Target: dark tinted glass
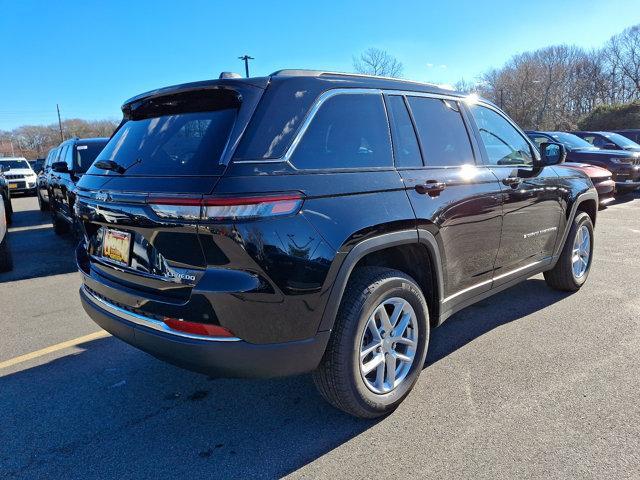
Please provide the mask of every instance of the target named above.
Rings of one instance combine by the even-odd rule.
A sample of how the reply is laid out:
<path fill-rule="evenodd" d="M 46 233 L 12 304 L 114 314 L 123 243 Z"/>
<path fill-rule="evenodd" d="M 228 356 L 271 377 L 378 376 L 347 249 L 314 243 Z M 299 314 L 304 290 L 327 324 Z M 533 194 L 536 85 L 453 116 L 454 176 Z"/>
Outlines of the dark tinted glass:
<path fill-rule="evenodd" d="M 26 160 L 1 160 L 0 158 L 1 165 L 6 168 L 11 169 L 23 169 L 30 168 L 30 166 Z"/>
<path fill-rule="evenodd" d="M 456 102 L 432 98 L 414 97 L 407 97 L 415 120 L 423 151 L 425 166 L 456 166 L 475 163 L 467 131 Z"/>
<path fill-rule="evenodd" d="M 403 97 L 395 95 L 386 98 L 391 125 L 395 162 L 397 167 L 418 167 L 423 165 L 419 147 L 412 122 L 406 107 Z"/>
<path fill-rule="evenodd" d="M 224 149 L 237 114 L 237 109 L 231 108 L 214 111 L 176 114 L 127 121 L 117 132 L 98 156 L 96 160 L 112 160 L 129 169 L 127 174 L 161 175 L 165 176 L 182 175 L 215 174 L 219 169 L 218 162 Z"/>
<path fill-rule="evenodd" d="M 95 142 L 84 144 L 80 144 L 76 145 L 76 157 L 74 170 L 81 173 L 86 172 L 106 144 L 107 143 Z"/>
<path fill-rule="evenodd" d="M 330 98 L 321 106 L 297 147 L 291 161 L 298 169 L 358 168 L 393 166 L 389 130 L 381 95 L 365 94 L 342 94 Z"/>
<path fill-rule="evenodd" d="M 533 161 L 531 149 L 528 142 L 524 138 L 507 120 L 497 113 L 490 109 L 479 105 L 472 105 L 470 108 L 480 133 L 483 144 L 484 144 L 490 165 L 530 165 Z"/>

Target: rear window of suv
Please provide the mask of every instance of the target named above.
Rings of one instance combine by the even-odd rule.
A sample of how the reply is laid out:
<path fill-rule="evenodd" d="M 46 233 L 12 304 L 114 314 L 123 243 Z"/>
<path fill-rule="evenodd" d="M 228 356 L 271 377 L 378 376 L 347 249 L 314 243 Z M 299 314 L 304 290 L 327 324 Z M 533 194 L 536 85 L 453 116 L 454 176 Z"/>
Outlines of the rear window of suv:
<path fill-rule="evenodd" d="M 216 175 L 224 168 L 219 162 L 236 119 L 239 106 L 239 102 L 236 96 L 222 91 L 218 93 L 208 92 L 205 97 L 196 102 L 193 98 L 172 98 L 161 101 L 157 100 L 150 100 L 148 105 L 143 105 L 122 125 L 95 160 L 113 161 L 125 168 L 128 175 L 180 176 L 185 175 Z M 102 170 L 96 169 L 99 173 L 109 173 Z"/>
<path fill-rule="evenodd" d="M 321 106 L 304 134 L 291 159 L 294 166 L 299 169 L 337 169 L 383 167 L 392 167 L 392 159 L 390 133 L 381 94 L 339 94 L 327 99 Z"/>

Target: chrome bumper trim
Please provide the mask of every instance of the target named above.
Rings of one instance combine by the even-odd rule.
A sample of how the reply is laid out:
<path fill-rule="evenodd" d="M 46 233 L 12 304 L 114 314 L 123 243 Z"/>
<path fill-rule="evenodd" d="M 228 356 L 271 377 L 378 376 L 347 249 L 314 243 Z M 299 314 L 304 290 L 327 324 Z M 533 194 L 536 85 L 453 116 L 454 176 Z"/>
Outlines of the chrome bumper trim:
<path fill-rule="evenodd" d="M 93 294 L 83 285 L 81 289 L 88 299 L 96 306 L 124 320 L 162 332 L 168 334 L 180 337 L 201 340 L 216 342 L 232 342 L 239 341 L 242 339 L 235 337 L 217 337 L 194 334 L 179 331 L 172 329 L 161 321 L 140 315 L 126 310 L 102 299 Z"/>

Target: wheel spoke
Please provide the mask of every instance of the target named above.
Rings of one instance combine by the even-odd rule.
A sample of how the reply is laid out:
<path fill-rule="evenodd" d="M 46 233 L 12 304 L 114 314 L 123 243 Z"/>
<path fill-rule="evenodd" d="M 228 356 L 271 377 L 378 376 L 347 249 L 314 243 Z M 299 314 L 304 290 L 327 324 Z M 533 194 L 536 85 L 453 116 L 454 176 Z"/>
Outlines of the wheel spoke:
<path fill-rule="evenodd" d="M 381 305 L 377 310 L 382 326 L 383 329 L 388 332 L 392 330 L 392 326 L 384 305 Z"/>
<path fill-rule="evenodd" d="M 392 354 L 396 359 L 406 363 L 410 363 L 414 360 L 412 358 L 404 354 L 394 351 Z"/>
<path fill-rule="evenodd" d="M 360 358 L 362 362 L 369 354 L 374 352 L 377 348 L 381 346 L 381 343 L 378 341 L 374 341 L 374 342 L 363 348 L 361 351 Z"/>
<path fill-rule="evenodd" d="M 374 340 L 375 341 L 380 342 L 382 339 L 379 331 L 376 325 L 374 318 L 370 318 L 367 327 L 372 336 Z"/>
<path fill-rule="evenodd" d="M 376 374 L 375 386 L 380 390 L 384 390 L 384 386 L 385 368 L 384 356 L 382 356 L 383 360 L 377 367 Z"/>
<path fill-rule="evenodd" d="M 390 323 L 393 328 L 395 328 L 397 324 L 398 320 L 402 314 L 404 309 L 404 303 L 397 303 L 395 304 L 394 305 L 394 309 L 392 315 L 390 319 Z"/>
<path fill-rule="evenodd" d="M 396 377 L 396 357 L 393 355 L 388 355 L 385 361 L 386 371 L 386 382 L 390 388 L 388 389 L 393 389 L 395 385 Z"/>
<path fill-rule="evenodd" d="M 410 347 L 415 347 L 416 343 L 416 341 L 412 339 L 404 337 L 398 336 L 400 337 L 393 337 L 392 340 L 396 343 L 402 344 L 406 345 Z"/>
<path fill-rule="evenodd" d="M 385 367 L 384 366 L 384 354 L 377 355 L 371 360 L 365 364 L 361 364 L 362 371 L 365 376 L 367 375 L 375 369 L 381 366 Z"/>
<path fill-rule="evenodd" d="M 402 318 L 399 323 L 393 331 L 392 336 L 395 337 L 402 337 L 408 326 L 411 320 L 411 316 L 408 312 L 402 316 Z"/>

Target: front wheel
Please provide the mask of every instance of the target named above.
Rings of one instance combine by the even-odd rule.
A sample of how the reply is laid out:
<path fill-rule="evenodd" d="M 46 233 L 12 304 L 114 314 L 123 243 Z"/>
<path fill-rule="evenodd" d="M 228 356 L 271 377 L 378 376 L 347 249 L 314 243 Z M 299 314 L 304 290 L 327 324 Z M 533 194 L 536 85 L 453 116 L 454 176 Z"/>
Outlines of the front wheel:
<path fill-rule="evenodd" d="M 355 416 L 363 418 L 375 418 L 391 412 L 400 404 L 413 388 L 424 365 L 429 337 L 429 317 L 427 304 L 419 286 L 412 278 L 400 271 L 381 267 L 363 267 L 354 271 L 345 291 L 327 349 L 320 365 L 313 375 L 314 381 L 322 396 L 335 407 Z"/>
<path fill-rule="evenodd" d="M 594 242 L 594 231 L 591 219 L 587 213 L 579 212 L 575 217 L 561 255 L 553 269 L 544 273 L 545 280 L 550 287 L 564 291 L 578 291 L 586 281 L 589 274 L 592 262 Z"/>

